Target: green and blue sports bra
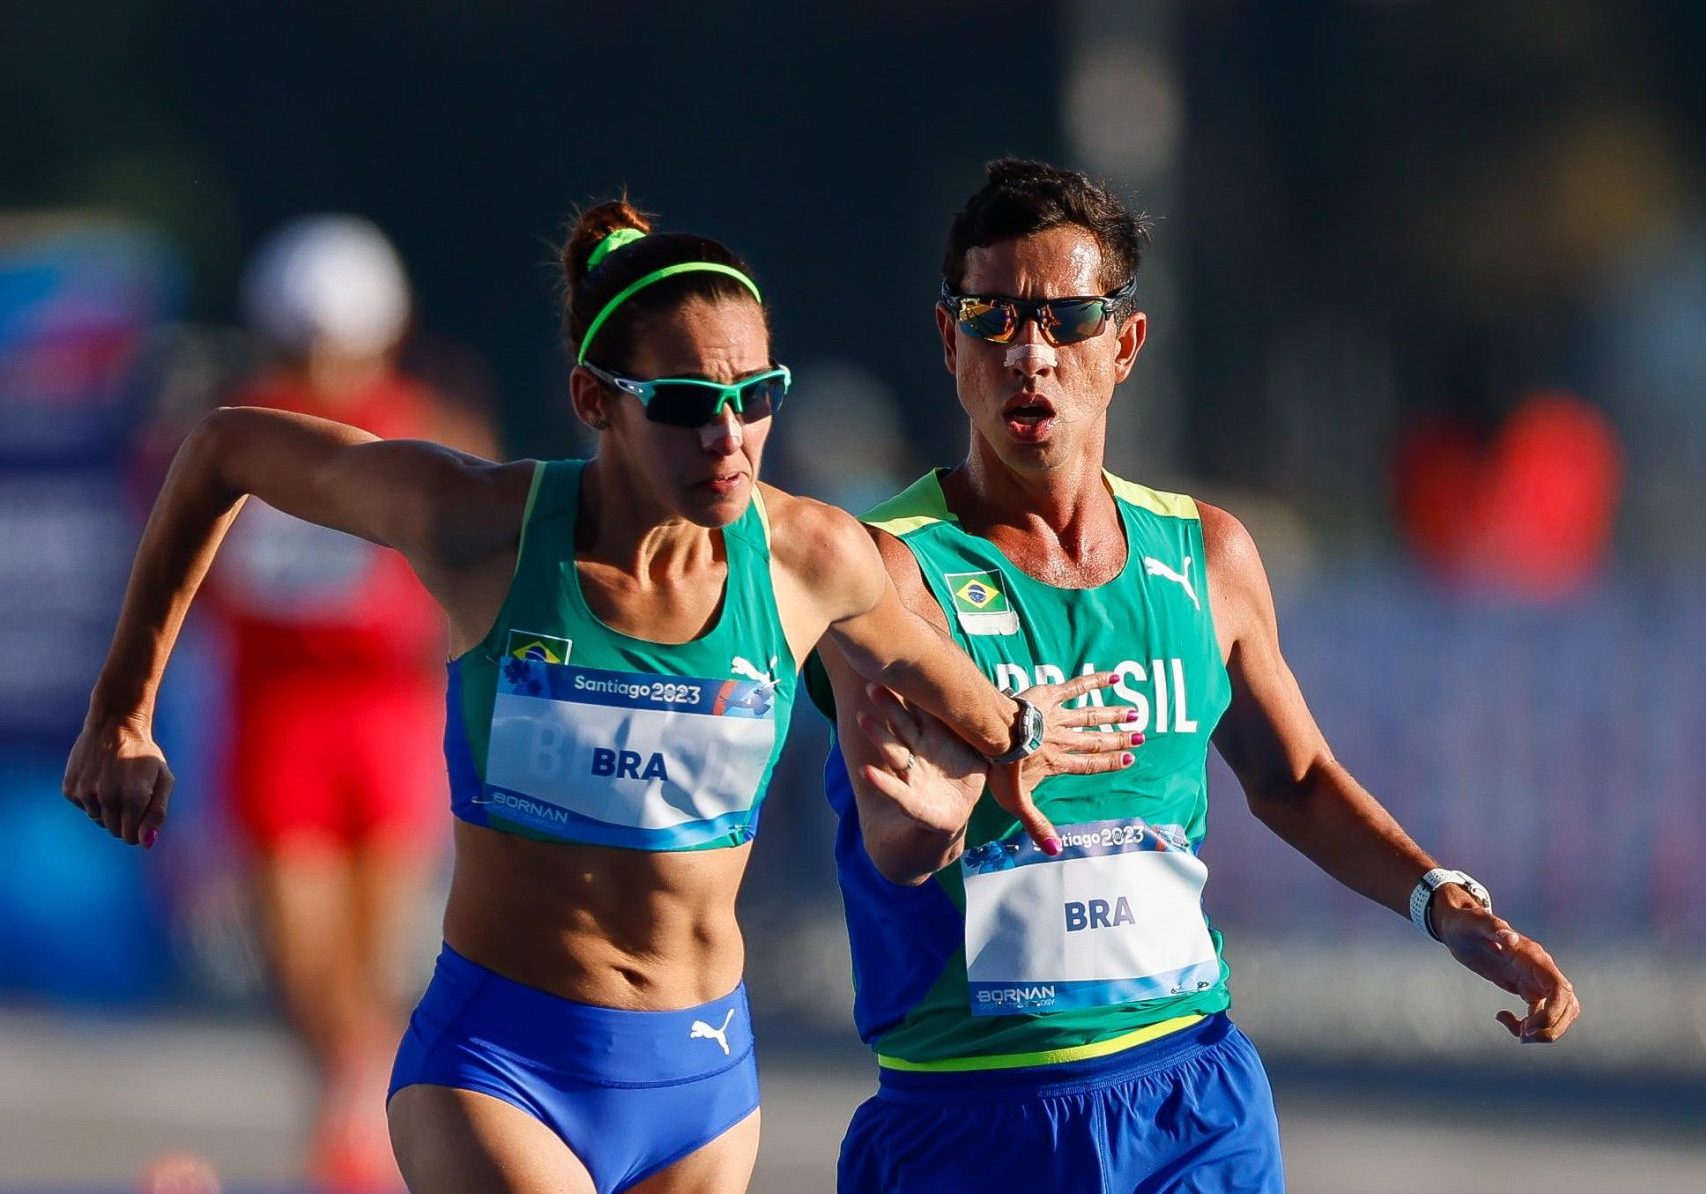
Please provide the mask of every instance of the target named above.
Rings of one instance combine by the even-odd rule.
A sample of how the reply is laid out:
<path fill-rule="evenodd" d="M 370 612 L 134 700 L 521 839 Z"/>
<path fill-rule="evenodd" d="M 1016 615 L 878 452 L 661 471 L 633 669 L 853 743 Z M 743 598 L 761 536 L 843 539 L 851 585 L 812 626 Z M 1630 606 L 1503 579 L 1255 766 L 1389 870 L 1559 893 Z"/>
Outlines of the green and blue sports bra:
<path fill-rule="evenodd" d="M 742 517 L 722 530 L 727 562 L 726 589 L 712 629 L 686 644 L 662 644 L 628 636 L 603 624 L 587 605 L 576 571 L 574 541 L 584 460 L 536 463 L 512 582 L 495 624 L 481 642 L 448 664 L 446 751 L 453 814 L 468 822 L 534 839 L 662 852 L 741 846 L 755 836 L 760 807 L 785 737 L 796 685 L 796 666 L 780 622 L 771 575 L 768 520 L 757 492 Z"/>

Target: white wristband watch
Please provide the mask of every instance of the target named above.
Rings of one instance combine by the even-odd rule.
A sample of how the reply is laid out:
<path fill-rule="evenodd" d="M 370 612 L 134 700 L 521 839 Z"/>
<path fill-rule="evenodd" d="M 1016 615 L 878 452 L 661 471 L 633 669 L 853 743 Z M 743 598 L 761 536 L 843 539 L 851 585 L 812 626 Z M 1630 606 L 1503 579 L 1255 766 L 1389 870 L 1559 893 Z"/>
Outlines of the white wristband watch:
<path fill-rule="evenodd" d="M 1438 942 L 1440 938 L 1433 926 L 1429 911 L 1433 894 L 1441 885 L 1458 884 L 1486 910 L 1491 911 L 1492 905 L 1490 894 L 1484 886 L 1462 871 L 1434 867 L 1423 875 L 1411 893 L 1409 904 L 1410 919 L 1417 929 Z"/>

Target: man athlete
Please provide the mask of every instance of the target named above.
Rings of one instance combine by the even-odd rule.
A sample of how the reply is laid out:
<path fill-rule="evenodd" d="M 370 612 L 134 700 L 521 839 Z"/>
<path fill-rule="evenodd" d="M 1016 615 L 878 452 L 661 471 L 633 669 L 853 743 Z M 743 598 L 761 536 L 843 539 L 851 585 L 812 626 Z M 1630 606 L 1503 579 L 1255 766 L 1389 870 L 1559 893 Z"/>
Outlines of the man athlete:
<path fill-rule="evenodd" d="M 1038 162 L 998 161 L 951 227 L 936 324 L 971 429 L 969 455 L 955 468 L 933 472 L 865 517 L 904 602 L 955 640 L 1004 688 L 1101 669 L 1121 676 L 1112 698 L 1137 709 L 1138 764 L 1112 776 L 1054 776 L 1035 791 L 1043 823 L 1022 826 L 985 796 L 982 761 L 933 720 L 860 681 L 830 645 L 821 646 L 839 728 L 825 778 L 841 822 L 836 849 L 857 979 L 856 1022 L 880 1058 L 880 1092 L 858 1109 L 843 1145 L 838 1182 L 843 1194 L 984 1191 L 995 1173 L 1004 1188 L 1153 1192 L 1282 1190 L 1283 1174 L 1270 1088 L 1252 1045 L 1231 1023 L 1221 942 L 1202 914 L 1207 748 L 1212 737 L 1262 822 L 1343 884 L 1413 920 L 1466 966 L 1528 1004 L 1497 1017 L 1521 1041 L 1556 1040 L 1580 1012 L 1570 984 L 1542 947 L 1493 914 L 1485 890 L 1469 876 L 1440 868 L 1332 756 L 1279 649 L 1275 613 L 1263 567 L 1248 531 L 1227 511 L 1116 478 L 1103 470 L 1108 406 L 1143 345 L 1147 321 L 1131 300 L 1146 230 L 1102 184 Z"/>

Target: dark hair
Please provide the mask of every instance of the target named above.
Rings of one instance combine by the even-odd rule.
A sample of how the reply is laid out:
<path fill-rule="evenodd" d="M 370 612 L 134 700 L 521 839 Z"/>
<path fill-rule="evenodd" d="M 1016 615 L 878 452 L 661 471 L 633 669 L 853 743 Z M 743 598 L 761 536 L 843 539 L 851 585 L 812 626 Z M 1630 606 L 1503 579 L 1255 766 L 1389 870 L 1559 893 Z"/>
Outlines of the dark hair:
<path fill-rule="evenodd" d="M 659 269 L 687 262 L 710 262 L 728 266 L 752 276 L 745 265 L 729 248 L 710 238 L 684 233 L 652 234 L 652 216 L 637 209 L 626 198 L 600 203 L 579 212 L 558 256 L 565 280 L 563 333 L 571 358 L 577 357 L 586 330 L 608 302 L 633 282 Z M 693 297 L 711 300 L 752 299 L 752 293 L 734 277 L 709 271 L 691 271 L 652 283 L 623 302 L 598 329 L 587 359 L 605 369 L 619 372 L 627 368 L 633 353 L 636 330 L 647 316 L 669 311 Z M 588 259 L 605 236 L 622 229 L 635 229 L 647 235 L 608 253 L 595 268 L 588 268 Z"/>
<path fill-rule="evenodd" d="M 1082 173 L 1031 160 L 1003 158 L 986 164 L 987 181 L 954 217 L 949 233 L 942 274 L 950 290 L 958 291 L 964 279 L 966 253 L 971 249 L 985 247 L 1067 224 L 1079 225 L 1094 237 L 1102 251 L 1101 282 L 1103 292 L 1112 292 L 1137 274 L 1143 248 L 1150 243 L 1150 220 L 1145 214 L 1133 214 L 1105 182 L 1096 181 Z"/>

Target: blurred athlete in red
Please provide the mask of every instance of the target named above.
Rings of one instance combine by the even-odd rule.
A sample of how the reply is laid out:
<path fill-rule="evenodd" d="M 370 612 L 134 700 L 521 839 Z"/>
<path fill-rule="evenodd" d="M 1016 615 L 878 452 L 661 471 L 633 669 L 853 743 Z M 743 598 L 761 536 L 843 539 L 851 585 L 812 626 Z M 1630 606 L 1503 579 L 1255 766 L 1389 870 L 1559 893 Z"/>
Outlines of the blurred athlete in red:
<path fill-rule="evenodd" d="M 385 1084 L 406 1008 L 398 980 L 422 889 L 447 840 L 446 779 L 440 753 L 446 632 L 442 616 L 400 554 L 294 519 L 252 499 L 241 512 L 211 579 L 233 648 L 231 784 L 236 826 L 254 857 L 265 954 L 284 1009 L 312 1055 L 320 1080 L 309 1168 L 328 1191 L 399 1189 L 384 1118 Z M 430 438 L 489 455 L 492 449 L 467 427 L 448 427 L 446 405 L 393 367 L 391 353 L 408 323 L 408 290 L 397 256 L 377 228 L 357 218 L 321 216 L 294 221 L 263 243 L 244 282 L 249 321 L 280 357 L 278 365 L 234 394 L 230 402 L 322 416 L 389 438 Z"/>

